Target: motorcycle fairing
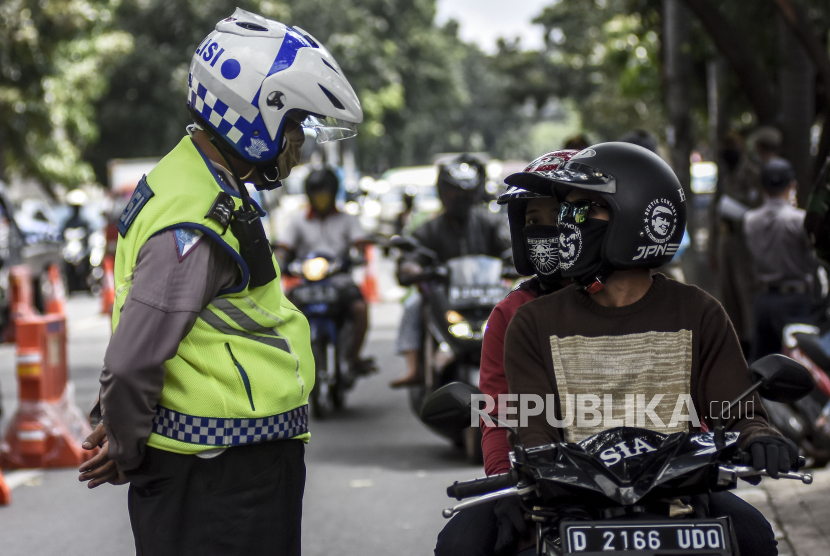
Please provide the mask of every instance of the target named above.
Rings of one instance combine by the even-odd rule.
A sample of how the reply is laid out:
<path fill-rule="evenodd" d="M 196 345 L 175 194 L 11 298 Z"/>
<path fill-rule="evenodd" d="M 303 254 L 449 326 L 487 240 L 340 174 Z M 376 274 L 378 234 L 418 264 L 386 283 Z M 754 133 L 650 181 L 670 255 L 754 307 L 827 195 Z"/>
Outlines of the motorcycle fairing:
<path fill-rule="evenodd" d="M 618 427 L 601 432 L 578 443 L 563 443 L 527 449 L 527 461 L 523 464 L 516 463 L 515 454 L 511 456 L 514 466 L 525 467 L 544 490 L 545 483 L 565 489 L 574 496 L 585 496 L 587 491 L 600 495 L 621 505 L 634 505 L 660 486 L 712 465 L 722 451 L 735 450 L 739 433 L 725 433 L 726 447 L 720 451 L 715 448 L 713 433 L 693 435 L 683 432 L 667 435 L 646 429 L 630 427 Z M 549 488 L 555 498 L 559 489 Z M 682 481 L 680 485 L 673 485 L 674 488 L 683 486 L 690 481 Z"/>

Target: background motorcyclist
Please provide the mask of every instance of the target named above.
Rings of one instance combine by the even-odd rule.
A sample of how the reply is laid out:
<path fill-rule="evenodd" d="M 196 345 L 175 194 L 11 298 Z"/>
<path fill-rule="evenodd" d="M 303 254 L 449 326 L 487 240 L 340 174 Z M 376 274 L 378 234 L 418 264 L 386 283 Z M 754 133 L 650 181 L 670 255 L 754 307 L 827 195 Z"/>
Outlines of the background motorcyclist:
<path fill-rule="evenodd" d="M 504 334 L 513 315 L 520 306 L 540 296 L 557 291 L 571 282 L 562 278 L 558 263 L 558 231 L 556 223 L 560 203 L 554 198 L 513 186 L 498 198 L 499 204 L 506 204 L 515 266 L 519 274 L 533 277 L 524 282 L 496 306 L 490 316 L 483 340 L 479 387 L 483 393 L 499 400 L 499 394 L 508 394 L 508 385 L 504 370 Z M 522 512 L 513 499 L 497 501 L 463 510 L 450 520 L 439 535 L 435 551 L 436 556 L 469 556 L 499 552 L 513 544 L 516 529 L 513 524 L 515 517 L 520 528 L 523 523 Z M 508 472 L 511 467 L 509 460 L 510 447 L 506 431 L 499 427 L 482 427 L 482 448 L 487 476 Z M 560 150 L 545 154 L 532 162 L 524 171 L 513 176 L 535 175 L 559 169 L 577 150 Z M 511 184 L 513 180 L 507 178 L 506 183 Z M 492 413 L 498 413 L 498 406 Z"/>
<path fill-rule="evenodd" d="M 511 394 L 556 394 L 558 416 L 563 414 L 561 399 L 586 393 L 610 395 L 619 400 L 632 393 L 653 400 L 662 393 L 652 410 L 665 425 L 651 423 L 649 427 L 664 433 L 710 428 L 722 401 L 731 401 L 751 385 L 738 339 L 721 304 L 701 290 L 650 272 L 669 261 L 679 245 L 686 222 L 685 196 L 670 166 L 649 150 L 626 143 L 603 143 L 577 153 L 551 180 L 525 180 L 524 187 L 546 191 L 552 189 L 563 200 L 559 214 L 561 274 L 575 279 L 576 285 L 517 309 L 505 336 L 505 369 Z M 756 469 L 765 469 L 772 477 L 797 465 L 797 448 L 770 427 L 757 394 L 753 396 L 753 419 L 746 412 L 725 416 L 727 428 L 741 433 L 739 444 Z M 776 554 L 776 542 L 770 526 L 759 512 L 730 493 L 711 494 L 710 512 L 732 515 L 742 554 Z M 604 429 L 602 422 L 576 423 L 564 428 L 554 428 L 544 418 L 529 417 L 528 426 L 518 429 L 522 443 L 529 447 L 563 441 L 577 442 Z M 700 425 L 670 418 L 683 395 L 700 417 Z M 616 413 L 606 406 L 606 414 L 624 415 L 621 402 Z M 662 223 L 667 216 L 671 221 L 667 229 Z M 567 313 L 568 319 L 552 318 Z"/>
<path fill-rule="evenodd" d="M 440 165 L 436 184 L 443 209 L 437 216 L 417 228 L 412 235 L 421 245 L 435 253 L 437 262 L 444 262 L 452 258 L 468 255 L 481 255 L 500 257 L 511 246 L 505 227 L 495 216 L 476 204 L 485 179 L 483 166 L 468 155 L 462 155 Z M 407 374 L 389 384 L 394 388 L 418 384 L 422 379 L 419 374 L 419 354 L 422 338 L 422 297 L 415 291 L 407 297 L 396 344 L 396 351 L 406 356 Z M 418 255 L 404 255 L 399 262 L 398 276 L 418 276 L 428 262 Z"/>
<path fill-rule="evenodd" d="M 309 209 L 306 214 L 300 214 L 290 221 L 278 245 L 283 262 L 296 258 L 303 258 L 309 255 L 327 255 L 349 262 L 351 248 L 355 246 L 362 250 L 368 242 L 368 238 L 357 217 L 338 211 L 335 201 L 340 184 L 335 173 L 329 168 L 320 168 L 312 171 L 305 180 L 305 191 L 309 201 Z M 349 309 L 353 323 L 353 335 L 348 359 L 351 372 L 356 375 L 369 373 L 373 368 L 372 360 L 360 360 L 360 354 L 368 327 L 368 307 L 361 291 L 347 271 L 330 277 L 330 281 L 338 290 L 343 305 Z"/>
<path fill-rule="evenodd" d="M 88 198 L 87 194 L 81 189 L 74 189 L 67 193 L 66 198 L 67 205 L 71 208 L 71 215 L 63 225 L 61 231 L 64 242 L 63 253 L 65 264 L 65 271 L 70 291 L 82 290 L 88 288 L 87 280 L 91 270 L 89 255 L 89 247 L 91 228 L 90 222 L 83 213 L 83 209 L 87 202 Z"/>

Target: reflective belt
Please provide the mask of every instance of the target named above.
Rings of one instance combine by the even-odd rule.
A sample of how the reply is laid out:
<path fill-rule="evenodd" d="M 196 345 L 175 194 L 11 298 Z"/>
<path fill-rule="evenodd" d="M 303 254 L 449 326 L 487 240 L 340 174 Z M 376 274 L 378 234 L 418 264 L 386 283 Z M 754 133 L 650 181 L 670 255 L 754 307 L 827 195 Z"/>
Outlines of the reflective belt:
<path fill-rule="evenodd" d="M 301 406 L 290 411 L 268 417 L 251 419 L 199 417 L 177 412 L 159 405 L 154 418 L 152 432 L 171 439 L 194 444 L 214 446 L 234 446 L 274 440 L 290 439 L 308 432 L 308 405 Z"/>

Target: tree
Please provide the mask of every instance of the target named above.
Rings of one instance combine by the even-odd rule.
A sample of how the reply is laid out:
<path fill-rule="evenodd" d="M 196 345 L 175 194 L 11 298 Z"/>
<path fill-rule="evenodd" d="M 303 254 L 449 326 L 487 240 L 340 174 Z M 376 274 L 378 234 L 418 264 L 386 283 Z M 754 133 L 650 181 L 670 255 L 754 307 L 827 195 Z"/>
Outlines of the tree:
<path fill-rule="evenodd" d="M 108 0 L 5 0 L 0 5 L 0 178 L 16 175 L 36 178 L 50 190 L 52 183 L 61 183 L 68 187 L 92 181 L 94 177 L 90 167 L 81 157 L 83 147 L 96 139 L 97 131 L 93 102 L 104 93 L 107 84 L 104 76 L 107 68 L 132 49 L 132 38 L 129 34 L 112 30 L 110 25 L 115 2 Z"/>

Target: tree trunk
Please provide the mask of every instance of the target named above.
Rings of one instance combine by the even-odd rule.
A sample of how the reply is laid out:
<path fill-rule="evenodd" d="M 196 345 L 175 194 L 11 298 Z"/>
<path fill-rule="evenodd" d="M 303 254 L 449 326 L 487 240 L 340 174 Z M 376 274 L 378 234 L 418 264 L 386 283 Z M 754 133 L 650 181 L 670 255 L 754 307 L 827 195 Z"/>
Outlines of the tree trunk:
<path fill-rule="evenodd" d="M 798 197 L 801 205 L 805 204 L 812 188 L 812 157 L 810 151 L 810 130 L 815 118 L 815 70 L 814 65 L 806 49 L 787 23 L 781 18 L 779 28 L 781 61 L 779 83 L 780 81 L 783 144 L 783 155 L 793 166 L 798 184 Z"/>
<path fill-rule="evenodd" d="M 688 200 L 687 207 L 689 222 L 693 220 L 692 209 L 693 205 L 691 188 L 690 159 L 693 142 L 690 114 L 691 110 L 688 92 L 690 88 L 690 77 L 693 71 L 690 53 L 690 37 L 689 14 L 687 9 L 680 0 L 663 0 L 665 79 L 665 96 L 669 120 L 669 127 L 667 134 L 671 155 L 671 164 L 682 185 Z"/>

